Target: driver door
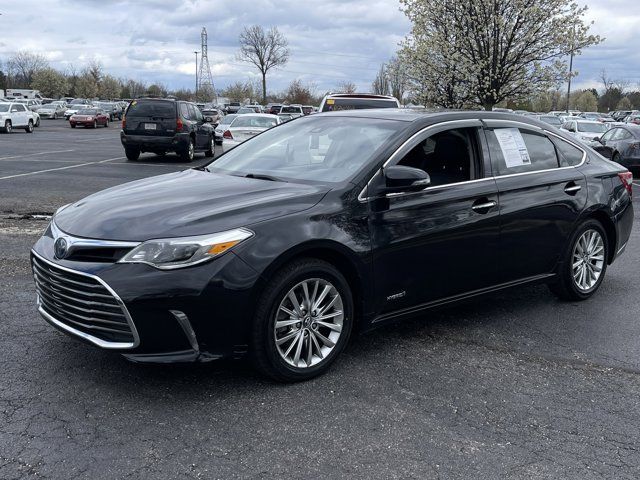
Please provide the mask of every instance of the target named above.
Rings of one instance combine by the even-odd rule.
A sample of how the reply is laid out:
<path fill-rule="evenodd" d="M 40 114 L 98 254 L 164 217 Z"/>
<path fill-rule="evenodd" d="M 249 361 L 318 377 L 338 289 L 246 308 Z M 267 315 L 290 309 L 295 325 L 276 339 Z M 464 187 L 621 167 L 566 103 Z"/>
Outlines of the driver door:
<path fill-rule="evenodd" d="M 455 121 L 455 128 L 451 128 L 451 122 L 428 127 L 402 147 L 387 163 L 391 165 L 404 165 L 425 170 L 431 177 L 431 185 L 422 191 L 407 193 L 395 193 L 376 198 L 369 198 L 369 227 L 372 241 L 376 312 L 384 318 L 385 314 L 413 310 L 494 285 L 498 277 L 496 264 L 499 235 L 499 211 L 497 187 L 492 176 L 479 120 Z M 377 181 L 384 176 L 384 168 L 376 176 L 372 181 Z"/>

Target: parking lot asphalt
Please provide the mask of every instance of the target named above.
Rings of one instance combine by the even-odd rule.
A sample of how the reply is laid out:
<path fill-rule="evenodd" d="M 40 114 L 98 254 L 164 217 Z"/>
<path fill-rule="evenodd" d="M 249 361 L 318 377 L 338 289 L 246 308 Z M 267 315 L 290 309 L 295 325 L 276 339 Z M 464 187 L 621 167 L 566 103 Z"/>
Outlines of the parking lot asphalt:
<path fill-rule="evenodd" d="M 99 130 L 69 129 L 65 121 L 44 121 L 34 134 L 0 135 L 0 471 L 1 479 L 28 478 L 416 478 L 640 478 L 640 227 L 638 195 L 635 201 L 635 227 L 625 255 L 609 269 L 599 294 L 587 302 L 559 302 L 542 286 L 526 286 L 357 336 L 332 370 L 325 376 L 297 385 L 281 385 L 265 380 L 240 361 L 193 365 L 138 365 L 79 342 L 54 330 L 38 316 L 28 258 L 29 250 L 48 222 L 32 214 L 50 214 L 59 206 L 104 188 L 135 179 L 188 168 L 174 156 L 143 155 L 138 162 L 126 162 L 115 125 Z M 205 162 L 201 154 L 193 165 Z"/>

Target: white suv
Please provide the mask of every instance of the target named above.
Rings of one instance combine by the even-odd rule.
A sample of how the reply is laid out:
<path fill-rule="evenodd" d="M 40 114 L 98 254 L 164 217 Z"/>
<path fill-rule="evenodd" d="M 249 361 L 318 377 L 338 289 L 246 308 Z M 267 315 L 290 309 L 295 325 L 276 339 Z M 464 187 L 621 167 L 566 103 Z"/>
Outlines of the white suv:
<path fill-rule="evenodd" d="M 26 132 L 31 133 L 33 132 L 35 124 L 34 115 L 23 103 L 3 102 L 0 105 L 0 129 L 6 133 L 11 133 L 14 128 L 24 128 Z"/>

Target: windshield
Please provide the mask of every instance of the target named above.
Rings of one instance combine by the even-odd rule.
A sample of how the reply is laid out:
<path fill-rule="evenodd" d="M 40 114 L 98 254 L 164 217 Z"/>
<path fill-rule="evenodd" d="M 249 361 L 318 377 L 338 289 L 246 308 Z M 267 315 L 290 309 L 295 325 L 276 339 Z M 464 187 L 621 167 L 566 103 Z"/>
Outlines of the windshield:
<path fill-rule="evenodd" d="M 336 98 L 334 99 L 327 99 L 322 109 L 323 112 L 332 111 L 361 109 L 384 108 L 398 108 L 398 104 L 395 100 L 370 98 Z"/>
<path fill-rule="evenodd" d="M 286 123 L 263 133 L 239 145 L 220 157 L 207 168 L 213 172 L 244 176 L 248 174 L 272 176 L 278 178 L 321 182 L 325 183 L 342 182 L 352 177 L 371 160 L 375 152 L 396 133 L 406 125 L 404 122 L 380 119 L 332 117 L 317 117 L 312 116 L 299 118 L 294 122 Z"/>
<path fill-rule="evenodd" d="M 77 112 L 80 115 L 93 115 L 97 114 L 97 110 L 95 109 L 82 109 Z"/>
<path fill-rule="evenodd" d="M 603 133 L 607 130 L 607 126 L 603 124 L 597 123 L 588 123 L 578 122 L 577 125 L 577 132 L 599 133 Z"/>
<path fill-rule="evenodd" d="M 5 103 L 6 104 L 0 103 L 0 112 L 8 112 L 9 110 L 10 105 Z"/>
<path fill-rule="evenodd" d="M 39 108 L 42 109 L 48 110 L 51 109 L 56 109 L 57 107 L 57 105 L 51 104 L 45 104 L 47 105 L 43 105 Z"/>
<path fill-rule="evenodd" d="M 233 128 L 240 127 L 248 127 L 269 128 L 274 126 L 277 124 L 277 120 L 274 118 L 264 117 L 260 117 L 249 115 L 240 115 L 229 125 Z"/>
<path fill-rule="evenodd" d="M 176 116 L 175 102 L 167 101 L 142 101 L 144 102 L 133 101 L 128 108 L 126 115 L 128 117 L 164 117 L 171 118 Z"/>

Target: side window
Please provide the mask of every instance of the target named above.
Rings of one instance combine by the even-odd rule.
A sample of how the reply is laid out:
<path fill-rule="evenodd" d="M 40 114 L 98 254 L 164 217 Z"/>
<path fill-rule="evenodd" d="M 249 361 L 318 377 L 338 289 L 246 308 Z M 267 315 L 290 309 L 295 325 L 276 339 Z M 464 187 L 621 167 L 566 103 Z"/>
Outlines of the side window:
<path fill-rule="evenodd" d="M 620 129 L 614 129 L 611 129 L 601 136 L 601 140 L 605 141 L 612 140 L 614 136 L 617 132 Z"/>
<path fill-rule="evenodd" d="M 623 129 L 617 129 L 619 130 L 613 138 L 615 140 L 625 140 L 631 138 L 632 136 L 629 132 Z"/>
<path fill-rule="evenodd" d="M 490 152 L 493 169 L 496 175 L 503 175 L 532 172 L 559 167 L 558 159 L 554 145 L 545 135 L 535 132 L 513 128 L 497 128 L 487 130 L 487 140 Z"/>
<path fill-rule="evenodd" d="M 421 169 L 428 173 L 431 179 L 431 186 L 436 186 L 462 182 L 480 178 L 479 159 L 477 144 L 477 129 L 469 128 L 465 129 L 456 129 L 440 132 L 428 137 L 410 150 L 397 164 Z"/>
<path fill-rule="evenodd" d="M 559 161 L 561 167 L 576 166 L 580 164 L 584 156 L 584 152 L 580 149 L 565 141 L 555 137 L 551 137 L 558 153 Z"/>
<path fill-rule="evenodd" d="M 188 107 L 188 105 L 184 103 L 181 103 L 180 106 L 180 112 L 182 117 L 186 119 L 189 119 L 190 117 Z"/>
<path fill-rule="evenodd" d="M 192 105 L 191 107 L 193 108 L 193 112 L 195 116 L 193 117 L 195 120 L 202 121 L 204 120 L 202 113 L 198 107 Z"/>

